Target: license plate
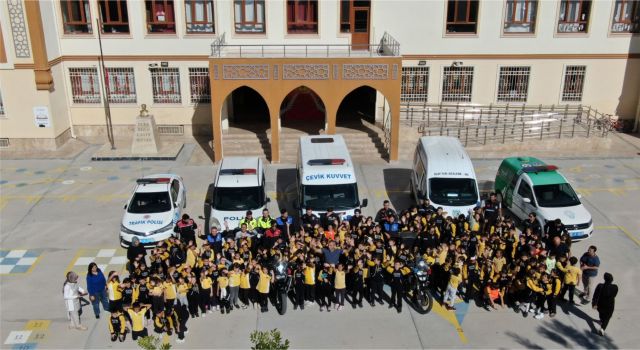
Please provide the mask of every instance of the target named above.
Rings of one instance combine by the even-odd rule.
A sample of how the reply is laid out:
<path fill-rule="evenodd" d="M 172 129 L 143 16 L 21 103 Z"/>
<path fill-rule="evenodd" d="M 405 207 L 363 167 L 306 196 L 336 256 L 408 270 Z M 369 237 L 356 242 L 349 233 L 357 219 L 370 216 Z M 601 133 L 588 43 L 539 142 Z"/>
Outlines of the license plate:
<path fill-rule="evenodd" d="M 144 244 L 148 243 L 152 243 L 153 241 L 153 239 L 147 238 L 143 239 L 142 240 L 141 238 L 140 243 Z"/>
<path fill-rule="evenodd" d="M 570 232 L 570 236 L 573 237 L 580 237 L 584 235 L 584 231 L 572 231 L 574 232 Z"/>

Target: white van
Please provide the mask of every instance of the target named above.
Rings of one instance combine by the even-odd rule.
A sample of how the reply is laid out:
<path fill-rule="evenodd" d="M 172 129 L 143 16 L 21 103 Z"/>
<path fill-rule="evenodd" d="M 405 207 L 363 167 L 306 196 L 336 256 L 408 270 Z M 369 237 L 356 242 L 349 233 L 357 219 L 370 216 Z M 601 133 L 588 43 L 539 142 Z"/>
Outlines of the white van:
<path fill-rule="evenodd" d="M 259 217 L 269 201 L 265 193 L 265 174 L 262 160 L 257 157 L 227 157 L 222 160 L 215 177 L 213 194 L 210 200 L 211 212 L 209 223 L 209 228 L 214 227 L 224 230 L 227 221 L 229 229 L 236 229 L 248 210 L 252 210 L 255 218 Z"/>
<path fill-rule="evenodd" d="M 345 142 L 341 135 L 321 135 L 319 136 L 301 136 L 300 141 L 297 164 L 298 200 L 295 207 L 300 210 L 300 215 L 304 214 L 306 208 L 310 207 L 315 215 L 322 216 L 326 211 L 330 206 L 343 219 L 348 219 L 353 216 L 355 209 L 367 206 L 367 199 L 359 200 L 357 181 L 353 164 Z"/>
<path fill-rule="evenodd" d="M 475 172 L 471 160 L 458 139 L 454 137 L 438 136 L 427 136 L 420 138 L 414 155 L 413 168 L 410 181 L 412 194 L 417 202 L 421 199 L 429 199 L 433 207 L 442 207 L 447 216 L 455 217 L 461 214 L 468 215 L 469 210 L 481 204 Z"/>

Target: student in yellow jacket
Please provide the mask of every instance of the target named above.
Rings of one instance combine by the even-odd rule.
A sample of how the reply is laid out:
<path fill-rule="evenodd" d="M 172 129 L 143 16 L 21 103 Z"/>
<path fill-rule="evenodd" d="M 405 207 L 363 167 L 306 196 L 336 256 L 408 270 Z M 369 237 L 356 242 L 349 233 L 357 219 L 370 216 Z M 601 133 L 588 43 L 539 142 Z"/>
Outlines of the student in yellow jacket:
<path fill-rule="evenodd" d="M 267 267 L 262 267 L 259 273 L 259 281 L 257 286 L 257 290 L 259 294 L 260 303 L 261 307 L 261 312 L 268 312 L 268 296 L 270 288 L 270 284 L 272 283 L 273 279 L 273 275 L 268 271 Z"/>
<path fill-rule="evenodd" d="M 129 308 L 126 310 L 130 318 L 132 334 L 132 338 L 134 341 L 138 339 L 138 337 L 144 337 L 148 336 L 147 330 L 144 323 L 145 319 L 145 313 L 150 309 L 151 305 L 149 304 L 143 304 L 136 302 L 134 302 L 131 308 Z"/>
<path fill-rule="evenodd" d="M 574 255 L 569 259 L 569 263 L 566 267 L 559 261 L 556 266 L 560 271 L 564 273 L 564 287 L 561 293 L 561 299 L 566 300 L 564 297 L 568 290 L 569 293 L 569 301 L 573 304 L 575 304 L 574 300 L 575 288 L 579 285 L 581 278 L 582 272 L 580 268 L 576 266 L 578 260 Z"/>

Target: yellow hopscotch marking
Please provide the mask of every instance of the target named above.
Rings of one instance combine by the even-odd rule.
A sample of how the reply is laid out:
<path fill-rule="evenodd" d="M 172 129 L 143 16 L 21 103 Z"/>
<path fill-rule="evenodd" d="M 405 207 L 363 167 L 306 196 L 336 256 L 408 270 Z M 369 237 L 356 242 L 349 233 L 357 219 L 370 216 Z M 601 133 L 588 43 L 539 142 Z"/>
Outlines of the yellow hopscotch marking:
<path fill-rule="evenodd" d="M 455 327 L 456 332 L 457 332 L 459 337 L 463 344 L 469 343 L 465 335 L 461 326 L 458 321 L 454 312 L 446 309 L 441 304 L 434 300 L 432 310 Z"/>
<path fill-rule="evenodd" d="M 594 229 L 605 230 L 618 230 L 622 232 L 637 245 L 640 247 L 640 239 L 639 239 L 629 231 L 626 227 L 622 226 L 595 226 Z"/>
<path fill-rule="evenodd" d="M 26 330 L 44 330 L 48 329 L 51 323 L 51 320 L 32 320 L 28 321 L 25 327 Z"/>

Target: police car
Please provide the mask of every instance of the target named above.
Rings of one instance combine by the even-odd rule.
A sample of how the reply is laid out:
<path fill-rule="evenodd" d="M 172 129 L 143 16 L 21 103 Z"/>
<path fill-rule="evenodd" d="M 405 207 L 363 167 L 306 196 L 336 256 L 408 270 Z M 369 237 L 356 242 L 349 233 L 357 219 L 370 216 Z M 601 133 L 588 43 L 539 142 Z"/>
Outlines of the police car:
<path fill-rule="evenodd" d="M 495 183 L 495 189 L 504 206 L 510 210 L 517 217 L 522 220 L 526 219 L 531 212 L 535 212 L 542 227 L 548 222 L 559 218 L 565 226 L 573 240 L 585 239 L 591 236 L 594 228 L 592 218 L 590 214 L 580 201 L 580 195 L 576 194 L 572 187 L 564 176 L 558 172 L 556 166 L 546 164 L 542 161 L 533 157 L 511 157 L 503 160 L 497 172 Z"/>
<path fill-rule="evenodd" d="M 211 207 L 211 217 L 209 221 L 209 228 L 214 227 L 225 230 L 225 222 L 231 230 L 236 229 L 248 210 L 252 211 L 255 217 L 259 216 L 270 200 L 265 194 L 265 174 L 262 160 L 257 157 L 225 157 L 221 162 L 214 183 L 213 195 L 211 199 L 206 199 Z"/>
<path fill-rule="evenodd" d="M 158 242 L 165 240 L 174 234 L 173 229 L 176 222 L 180 219 L 186 204 L 186 189 L 180 176 L 173 174 L 153 174 L 137 180 L 132 196 L 124 206 L 125 211 L 120 228 L 120 245 L 127 248 L 131 243 L 133 237 L 137 237 L 142 245 L 149 247 L 153 246 Z"/>

